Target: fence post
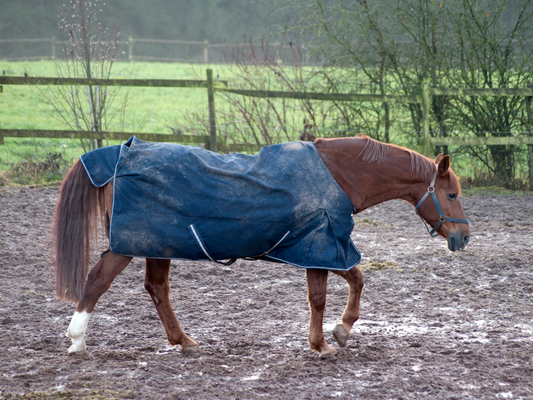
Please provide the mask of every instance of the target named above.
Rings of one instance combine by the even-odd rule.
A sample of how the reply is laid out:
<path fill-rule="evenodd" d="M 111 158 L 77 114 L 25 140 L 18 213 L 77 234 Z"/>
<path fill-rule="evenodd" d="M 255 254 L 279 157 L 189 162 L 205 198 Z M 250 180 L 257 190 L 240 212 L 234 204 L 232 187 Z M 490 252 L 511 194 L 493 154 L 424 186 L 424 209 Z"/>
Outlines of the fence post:
<path fill-rule="evenodd" d="M 4 137 L 0 132 L 0 145 L 4 145 Z M 3 87 L 4 86 L 0 85 L 0 93 L 3 93 Z M 1 127 L 1 122 L 0 125 Z"/>
<path fill-rule="evenodd" d="M 52 36 L 51 39 L 52 57 L 54 60 L 56 57 L 56 40 L 55 36 Z"/>
<path fill-rule="evenodd" d="M 430 101 L 428 84 L 424 82 L 422 86 L 422 119 L 423 141 L 423 151 L 424 155 L 432 157 L 431 150 L 430 138 L 429 119 L 429 111 Z"/>
<path fill-rule="evenodd" d="M 209 57 L 208 50 L 209 44 L 208 40 L 205 40 L 204 43 L 204 61 L 207 65 L 209 61 Z"/>
<path fill-rule="evenodd" d="M 529 144 L 527 146 L 528 150 L 528 154 L 529 184 L 529 191 L 533 191 L 533 145 Z M 528 118 L 528 131 L 527 135 L 531 137 L 531 131 L 533 126 L 533 122 L 531 108 L 532 96 L 526 96 L 525 98 L 527 114 Z"/>
<path fill-rule="evenodd" d="M 4 137 L 1 133 L 0 136 L 0 145 L 4 145 Z M 0 93 L 3 93 L 3 87 L 4 86 L 0 85 Z M 0 125 L 1 127 L 1 122 Z"/>
<path fill-rule="evenodd" d="M 529 144 L 528 146 L 527 144 L 528 150 L 529 172 L 529 191 L 533 191 L 533 145 Z M 531 137 L 531 131 L 530 133 L 529 137 L 530 135 Z"/>
<path fill-rule="evenodd" d="M 128 58 L 130 62 L 133 61 L 133 38 L 130 36 L 129 35 L 128 42 Z"/>
<path fill-rule="evenodd" d="M 218 152 L 217 146 L 216 127 L 215 113 L 214 96 L 213 82 L 212 69 L 207 69 L 207 79 L 208 101 L 209 116 L 210 136 L 210 142 L 209 146 L 211 151 Z"/>

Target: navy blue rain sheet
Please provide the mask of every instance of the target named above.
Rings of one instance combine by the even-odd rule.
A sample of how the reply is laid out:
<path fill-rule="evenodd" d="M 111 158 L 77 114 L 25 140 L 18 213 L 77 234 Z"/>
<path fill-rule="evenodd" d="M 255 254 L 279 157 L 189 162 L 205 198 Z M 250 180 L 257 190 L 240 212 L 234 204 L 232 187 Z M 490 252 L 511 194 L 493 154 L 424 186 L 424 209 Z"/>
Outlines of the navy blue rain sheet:
<path fill-rule="evenodd" d="M 345 271 L 360 263 L 361 255 L 351 240 L 353 205 L 329 172 L 312 143 L 294 142 L 264 147 L 256 156 L 235 153 L 224 155 L 196 147 L 162 143 L 148 143 L 132 137 L 127 143 L 95 150 L 81 156 L 81 160 L 93 184 L 100 187 L 112 182 L 115 187 L 109 237 L 111 251 L 115 254 L 138 257 L 217 261 L 253 257 L 262 257 L 304 268 L 316 268 Z"/>

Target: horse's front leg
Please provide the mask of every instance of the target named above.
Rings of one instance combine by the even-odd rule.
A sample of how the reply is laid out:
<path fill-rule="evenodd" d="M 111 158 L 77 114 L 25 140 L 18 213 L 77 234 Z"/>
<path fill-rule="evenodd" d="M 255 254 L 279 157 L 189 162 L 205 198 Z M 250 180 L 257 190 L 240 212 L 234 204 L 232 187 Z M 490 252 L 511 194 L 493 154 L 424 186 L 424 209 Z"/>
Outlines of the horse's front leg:
<path fill-rule="evenodd" d="M 90 316 L 98 300 L 109 288 L 114 279 L 127 267 L 132 258 L 116 255 L 108 251 L 91 270 L 88 275 L 84 290 L 84 294 L 78 305 L 69 325 L 66 335 L 72 339 L 72 345 L 67 352 L 71 353 L 82 352 L 86 350 L 84 338 Z"/>
<path fill-rule="evenodd" d="M 311 317 L 310 318 L 309 334 L 308 338 L 311 349 L 317 351 L 321 357 L 326 355 L 335 353 L 337 351 L 325 342 L 323 332 L 323 318 L 326 301 L 327 282 L 328 270 L 313 269 L 307 269 L 308 301 L 309 301 Z"/>
<path fill-rule="evenodd" d="M 333 331 L 333 335 L 338 344 L 343 348 L 346 344 L 347 340 L 354 323 L 358 320 L 359 316 L 360 302 L 361 293 L 364 285 L 364 280 L 361 271 L 356 267 L 352 268 L 354 269 L 344 272 L 333 271 L 337 274 L 343 277 L 347 282 L 349 286 L 349 294 L 347 303 L 341 319 L 341 323 L 336 325 Z"/>
<path fill-rule="evenodd" d="M 152 259 L 146 258 L 145 287 L 151 297 L 156 308 L 163 326 L 166 332 L 168 340 L 171 345 L 179 344 L 184 354 L 194 354 L 199 351 L 199 347 L 197 343 L 183 332 L 178 322 L 170 303 L 169 296 L 169 278 L 170 260 L 166 259 Z"/>

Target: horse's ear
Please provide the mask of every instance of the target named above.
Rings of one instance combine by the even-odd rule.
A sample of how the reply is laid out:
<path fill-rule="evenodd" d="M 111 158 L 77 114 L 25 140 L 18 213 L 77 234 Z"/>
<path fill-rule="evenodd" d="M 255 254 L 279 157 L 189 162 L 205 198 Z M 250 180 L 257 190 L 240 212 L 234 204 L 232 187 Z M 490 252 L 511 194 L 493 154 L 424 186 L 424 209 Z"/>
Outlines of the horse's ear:
<path fill-rule="evenodd" d="M 442 156 L 439 161 L 440 154 L 437 158 L 438 162 L 438 166 L 437 171 L 438 169 L 438 175 L 442 177 L 443 176 L 448 173 L 450 166 L 450 159 L 449 155 Z"/>
<path fill-rule="evenodd" d="M 439 164 L 439 163 L 444 156 L 443 153 L 441 153 L 436 157 L 435 164 Z"/>

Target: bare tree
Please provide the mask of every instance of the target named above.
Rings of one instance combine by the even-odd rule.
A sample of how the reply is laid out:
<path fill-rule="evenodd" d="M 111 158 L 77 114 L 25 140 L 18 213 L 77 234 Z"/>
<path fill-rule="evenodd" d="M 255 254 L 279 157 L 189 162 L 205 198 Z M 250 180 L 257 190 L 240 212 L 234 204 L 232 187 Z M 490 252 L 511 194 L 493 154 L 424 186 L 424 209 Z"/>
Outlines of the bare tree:
<path fill-rule="evenodd" d="M 62 5 L 59 24 L 63 46 L 63 56 L 54 60 L 59 77 L 80 78 L 92 78 L 109 79 L 119 46 L 119 33 L 117 29 L 110 30 L 102 26 L 98 19 L 98 15 L 103 12 L 102 7 L 106 4 L 99 0 L 73 0 Z M 124 121 L 127 95 L 123 96 L 118 106 L 113 106 L 117 99 L 118 89 L 105 86 L 73 86 L 58 86 L 46 91 L 40 90 L 45 102 L 53 107 L 56 117 L 64 123 L 72 130 L 80 130 L 96 132 L 105 131 L 118 120 L 118 124 L 123 125 Z M 86 152 L 102 145 L 98 140 L 82 140 L 82 146 Z"/>
<path fill-rule="evenodd" d="M 477 0 L 462 0 L 457 12 L 456 22 L 454 28 L 457 46 L 453 50 L 454 57 L 449 60 L 446 79 L 452 86 L 492 88 L 527 87 L 533 78 L 531 59 L 533 54 L 531 43 L 533 15 L 533 1 L 527 0 L 516 4 L 516 8 L 502 0 L 481 1 Z M 525 134 L 523 121 L 527 119 L 526 98 L 517 96 L 504 96 L 502 97 L 457 97 L 450 102 L 453 112 L 450 116 L 452 122 L 477 136 L 494 136 L 499 137 Z M 509 187 L 515 178 L 518 162 L 525 154 L 525 150 L 513 145 L 497 145 L 499 146 L 473 147 L 466 149 L 470 154 L 481 161 L 501 183 Z"/>
<path fill-rule="evenodd" d="M 351 1 L 341 0 L 335 1 L 315 0 L 317 13 L 315 21 L 320 51 L 332 54 L 329 58 L 336 65 L 358 75 L 362 73 L 369 81 L 378 85 L 380 94 L 418 95 L 423 83 L 427 82 L 433 85 L 440 85 L 442 78 L 439 68 L 440 60 L 446 56 L 446 48 L 444 44 L 449 30 L 449 15 L 441 2 L 430 2 L 423 0 L 411 0 L 392 3 L 388 2 L 368 2 L 364 0 Z M 403 106 L 408 112 L 410 117 L 410 127 L 400 120 L 396 121 L 398 130 L 411 131 L 415 138 L 420 138 L 422 130 L 422 110 L 420 104 L 411 103 Z M 383 122 L 374 125 L 379 128 L 384 127 L 386 141 L 390 141 L 390 132 L 393 121 L 391 110 L 394 106 L 386 102 L 381 104 L 382 111 L 377 117 Z M 439 123 L 437 129 L 433 128 L 434 135 L 441 134 L 444 129 L 442 111 L 441 98 L 433 98 L 432 111 Z M 453 2 L 448 2 L 448 7 L 453 7 Z M 368 132 L 375 136 L 379 132 Z"/>
<path fill-rule="evenodd" d="M 361 131 L 361 126 L 366 123 L 365 113 L 348 102 L 327 102 L 305 99 L 251 97 L 233 93 L 220 93 L 226 101 L 217 104 L 217 126 L 218 134 L 227 140 L 235 143 L 270 144 L 299 139 L 309 140 L 315 137 L 353 135 Z M 256 44 L 248 37 L 243 42 L 226 47 L 227 75 L 234 77 L 231 83 L 231 88 L 259 91 L 320 92 L 333 93 L 346 91 L 352 82 L 345 82 L 344 77 L 335 69 L 330 70 L 316 61 L 306 57 L 304 46 L 296 40 L 284 38 L 280 43 L 271 44 L 266 39 Z M 187 121 L 188 126 L 178 126 L 182 130 L 200 124 L 203 131 L 208 131 L 208 122 L 204 110 L 189 114 Z"/>
<path fill-rule="evenodd" d="M 531 76 L 531 51 L 533 0 L 516 1 L 500 0 L 453 0 L 441 1 L 419 0 L 374 1 L 360 0 L 290 0 L 294 18 L 289 25 L 291 31 L 301 33 L 302 39 L 310 42 L 325 61 L 346 71 L 356 77 L 362 74 L 370 81 L 379 84 L 381 93 L 419 95 L 423 84 L 439 87 L 524 87 Z M 489 136 L 519 135 L 529 120 L 525 115 L 524 99 L 516 97 L 455 97 L 433 96 L 430 111 L 430 133 L 434 136 L 468 135 Z M 385 127 L 386 139 L 395 131 L 394 139 L 396 143 L 413 144 L 413 139 L 420 138 L 422 129 L 422 110 L 420 104 L 413 103 L 400 106 L 384 103 L 380 114 L 369 114 L 369 118 L 384 121 L 374 127 Z M 515 146 L 488 146 L 466 149 L 470 160 L 478 160 L 504 183 L 515 176 L 517 166 L 525 157 L 524 148 Z M 435 150 L 449 152 L 446 147 Z M 404 118 L 406 109 L 410 118 Z M 368 131 L 375 136 L 378 132 Z"/>

